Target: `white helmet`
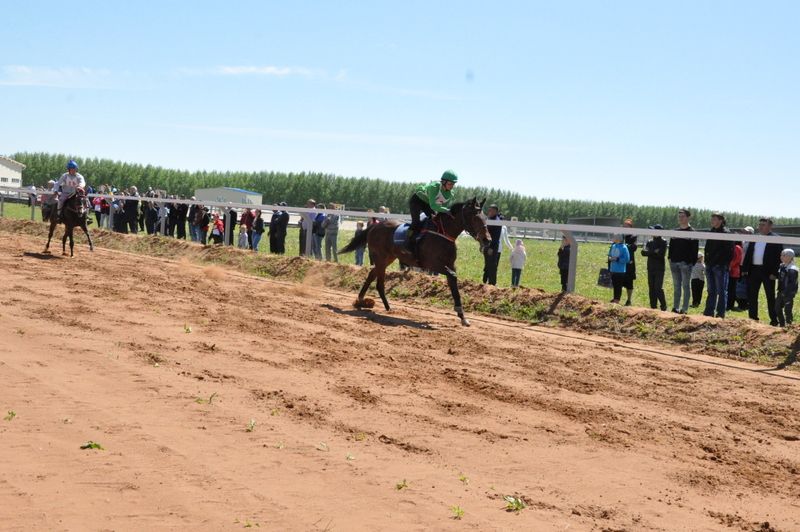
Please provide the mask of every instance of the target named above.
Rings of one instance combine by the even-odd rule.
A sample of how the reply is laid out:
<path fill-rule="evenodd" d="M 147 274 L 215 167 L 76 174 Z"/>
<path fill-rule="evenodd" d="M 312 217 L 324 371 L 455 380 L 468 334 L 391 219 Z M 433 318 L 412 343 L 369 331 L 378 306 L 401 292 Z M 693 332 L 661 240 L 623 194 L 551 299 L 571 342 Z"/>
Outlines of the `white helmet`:
<path fill-rule="evenodd" d="M 55 185 L 56 183 L 56 181 L 51 179 L 52 180 L 49 180 L 47 184 L 50 185 Z"/>

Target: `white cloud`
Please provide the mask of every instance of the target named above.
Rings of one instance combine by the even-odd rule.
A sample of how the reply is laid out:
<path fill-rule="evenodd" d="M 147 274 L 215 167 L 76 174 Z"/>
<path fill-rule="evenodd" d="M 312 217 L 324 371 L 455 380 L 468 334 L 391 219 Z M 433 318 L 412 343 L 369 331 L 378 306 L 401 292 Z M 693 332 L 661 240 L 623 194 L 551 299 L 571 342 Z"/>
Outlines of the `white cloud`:
<path fill-rule="evenodd" d="M 281 129 L 258 127 L 224 126 L 205 124 L 159 123 L 148 126 L 224 135 L 289 140 L 315 141 L 378 146 L 401 146 L 428 149 L 444 149 L 493 150 L 508 151 L 525 149 L 524 145 L 490 141 L 481 141 L 440 137 L 404 135 L 355 133 L 336 131 L 324 131 Z"/>
<path fill-rule="evenodd" d="M 58 68 L 50 67 L 15 65 L 0 66 L 0 85 L 7 86 L 35 86 L 72 89 L 79 88 L 111 88 L 113 84 L 112 74 L 109 70 L 84 67 L 62 67 Z"/>
<path fill-rule="evenodd" d="M 194 76 L 265 76 L 282 78 L 295 76 L 309 78 L 328 78 L 327 72 L 323 70 L 304 67 L 290 66 L 260 65 L 224 65 L 220 66 L 207 68 L 180 68 L 176 71 L 179 75 Z"/>

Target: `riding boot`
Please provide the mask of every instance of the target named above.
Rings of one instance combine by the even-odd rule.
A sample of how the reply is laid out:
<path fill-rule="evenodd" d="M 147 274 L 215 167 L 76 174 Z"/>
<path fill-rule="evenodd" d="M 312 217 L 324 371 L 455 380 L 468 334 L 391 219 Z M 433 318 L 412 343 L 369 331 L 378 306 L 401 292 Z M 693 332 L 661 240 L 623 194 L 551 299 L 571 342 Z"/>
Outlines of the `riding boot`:
<path fill-rule="evenodd" d="M 416 229 L 412 226 L 407 230 L 406 239 L 406 247 L 408 251 L 414 254 L 416 237 L 415 238 Z"/>

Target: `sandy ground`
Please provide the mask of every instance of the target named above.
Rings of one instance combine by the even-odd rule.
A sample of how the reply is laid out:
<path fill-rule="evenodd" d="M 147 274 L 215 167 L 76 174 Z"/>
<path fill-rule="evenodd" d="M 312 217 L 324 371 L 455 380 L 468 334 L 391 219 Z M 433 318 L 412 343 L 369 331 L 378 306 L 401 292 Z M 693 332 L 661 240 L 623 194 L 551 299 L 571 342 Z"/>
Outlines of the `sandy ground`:
<path fill-rule="evenodd" d="M 234 530 L 247 527 L 269 530 L 800 530 L 800 385 L 796 373 L 768 372 L 759 367 L 473 316 L 473 328 L 461 328 L 452 312 L 397 305 L 391 314 L 353 311 L 353 294 L 232 274 L 217 268 L 78 247 L 76 259 L 40 257 L 41 239 L 0 233 L 0 278 L 4 289 L 0 311 L 0 417 L 13 410 L 17 416 L 0 422 L 0 530 Z M 505 512 L 504 494 L 523 497 L 528 507 L 517 513 Z M 88 440 L 100 443 L 104 450 L 80 450 Z M 463 518 L 454 520 L 453 506 L 463 509 Z"/>

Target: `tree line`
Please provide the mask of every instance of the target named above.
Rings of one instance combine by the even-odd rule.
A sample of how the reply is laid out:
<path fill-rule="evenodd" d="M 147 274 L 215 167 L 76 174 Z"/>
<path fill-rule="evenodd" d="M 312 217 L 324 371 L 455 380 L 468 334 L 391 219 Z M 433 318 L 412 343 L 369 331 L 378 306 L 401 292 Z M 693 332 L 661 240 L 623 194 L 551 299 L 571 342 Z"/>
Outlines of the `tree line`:
<path fill-rule="evenodd" d="M 384 205 L 397 214 L 407 212 L 409 198 L 416 183 L 404 182 L 391 182 L 365 177 L 345 177 L 322 173 L 245 172 L 187 171 L 94 158 L 71 157 L 63 154 L 23 152 L 12 154 L 12 158 L 27 166 L 22 174 L 25 185 L 45 186 L 49 179 L 55 179 L 64 172 L 65 162 L 72 158 L 80 164 L 80 171 L 91 185 L 109 184 L 121 189 L 134 185 L 143 193 L 149 187 L 188 197 L 193 195 L 195 189 L 227 186 L 255 191 L 262 194 L 266 204 L 285 201 L 290 205 L 303 205 L 310 197 L 322 202 L 344 203 L 350 210 L 364 210 Z M 683 207 L 692 210 L 696 225 L 705 227 L 712 211 L 685 206 L 653 206 L 624 203 L 538 198 L 496 188 L 476 187 L 457 187 L 457 198 L 486 197 L 488 203 L 496 203 L 506 218 L 515 217 L 522 221 L 539 221 L 548 220 L 555 223 L 566 223 L 570 217 L 601 217 L 632 218 L 637 228 L 659 223 L 667 227 L 675 227 L 677 209 Z M 755 225 L 758 215 L 726 212 L 729 227 Z M 800 223 L 800 218 L 773 218 L 777 225 Z"/>

